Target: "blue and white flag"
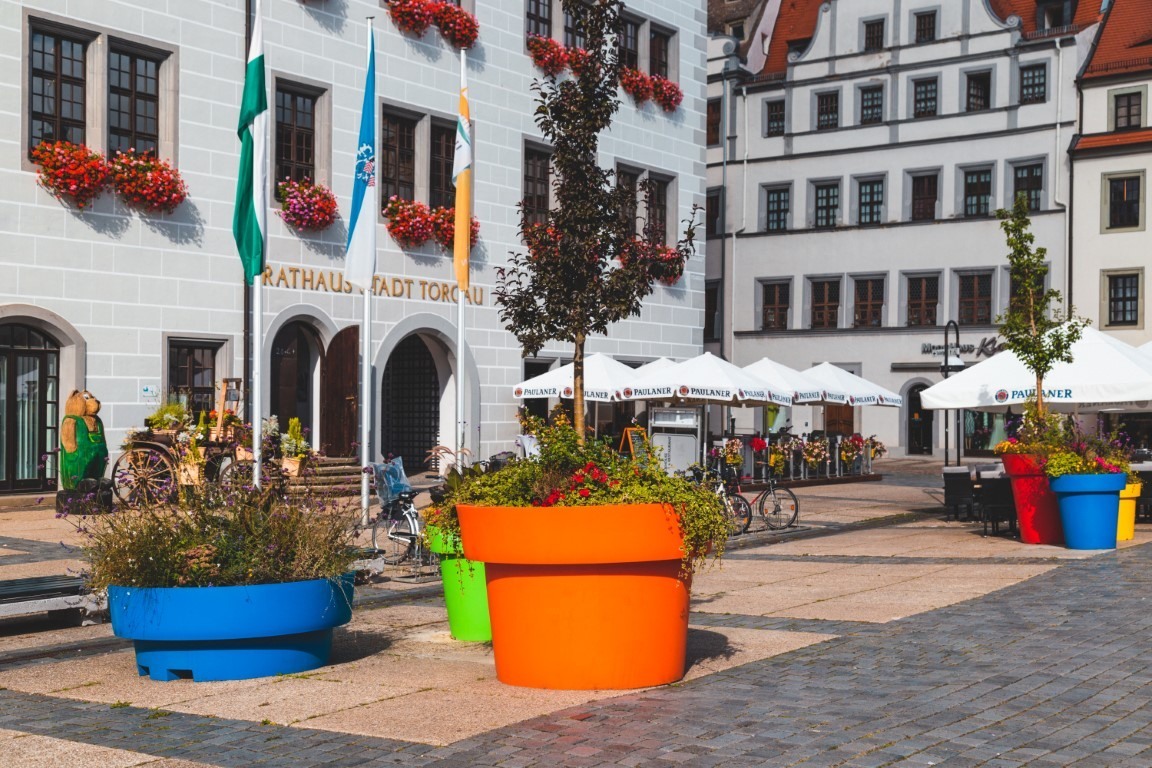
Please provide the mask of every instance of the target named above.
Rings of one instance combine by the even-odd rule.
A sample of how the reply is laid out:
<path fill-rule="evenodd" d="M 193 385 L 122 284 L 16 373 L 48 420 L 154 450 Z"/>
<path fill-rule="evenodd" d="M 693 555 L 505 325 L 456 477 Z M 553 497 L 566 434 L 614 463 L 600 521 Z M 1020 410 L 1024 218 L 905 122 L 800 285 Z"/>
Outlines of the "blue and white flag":
<path fill-rule="evenodd" d="M 374 29 L 369 21 L 367 61 L 367 71 L 355 161 L 352 206 L 346 251 L 345 280 L 367 291 L 371 291 L 376 267 L 376 225 L 378 213 L 378 189 L 376 183 L 375 124 L 375 78 Z"/>

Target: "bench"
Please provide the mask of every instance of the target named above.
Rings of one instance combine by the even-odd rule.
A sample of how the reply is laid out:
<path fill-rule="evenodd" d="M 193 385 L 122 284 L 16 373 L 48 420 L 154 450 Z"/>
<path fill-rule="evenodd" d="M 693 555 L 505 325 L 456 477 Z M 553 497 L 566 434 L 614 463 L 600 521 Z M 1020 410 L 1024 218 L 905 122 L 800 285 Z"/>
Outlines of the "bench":
<path fill-rule="evenodd" d="M 105 609 L 104 600 L 86 592 L 83 578 L 68 576 L 44 576 L 0 581 L 0 618 L 42 612 L 56 613 L 64 611 L 79 612 L 90 615 Z"/>

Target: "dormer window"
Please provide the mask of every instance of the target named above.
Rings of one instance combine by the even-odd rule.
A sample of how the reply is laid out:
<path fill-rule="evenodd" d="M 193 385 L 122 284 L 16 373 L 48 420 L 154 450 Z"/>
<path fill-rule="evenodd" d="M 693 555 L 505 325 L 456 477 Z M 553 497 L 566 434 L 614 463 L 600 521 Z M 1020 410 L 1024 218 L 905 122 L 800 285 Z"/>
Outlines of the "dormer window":
<path fill-rule="evenodd" d="M 1069 23 L 1065 15 L 1065 9 L 1063 0 L 1057 0 L 1056 2 L 1038 3 L 1037 14 L 1038 12 L 1038 28 L 1043 30 L 1060 28 L 1065 26 Z"/>

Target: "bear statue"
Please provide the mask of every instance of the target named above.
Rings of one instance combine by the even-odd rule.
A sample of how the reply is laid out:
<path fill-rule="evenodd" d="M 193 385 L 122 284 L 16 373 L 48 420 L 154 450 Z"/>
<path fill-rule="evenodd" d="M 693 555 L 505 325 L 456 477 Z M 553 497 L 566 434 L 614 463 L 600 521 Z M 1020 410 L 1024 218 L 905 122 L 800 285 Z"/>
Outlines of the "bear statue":
<path fill-rule="evenodd" d="M 65 403 L 61 432 L 60 484 L 63 489 L 75 490 L 81 479 L 101 479 L 104 475 L 109 456 L 103 425 L 98 415 L 101 404 L 90 392 L 74 390 Z"/>

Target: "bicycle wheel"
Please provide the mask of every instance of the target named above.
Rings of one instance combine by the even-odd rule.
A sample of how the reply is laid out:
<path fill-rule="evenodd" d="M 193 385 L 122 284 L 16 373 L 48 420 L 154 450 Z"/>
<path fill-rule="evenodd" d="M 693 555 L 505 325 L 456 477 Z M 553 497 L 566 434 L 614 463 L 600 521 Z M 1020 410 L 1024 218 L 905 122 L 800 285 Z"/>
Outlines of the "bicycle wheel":
<path fill-rule="evenodd" d="M 390 565 L 398 564 L 407 558 L 414 547 L 415 537 L 409 520 L 405 517 L 398 520 L 377 517 L 373 523 L 371 535 L 372 546 L 379 554 L 384 563 Z"/>
<path fill-rule="evenodd" d="M 730 518 L 730 528 L 729 535 L 738 535 L 746 532 L 751 524 L 752 516 L 751 504 L 742 496 L 738 494 L 727 495 L 726 505 Z"/>
<path fill-rule="evenodd" d="M 769 529 L 780 530 L 794 525 L 797 519 L 799 506 L 797 498 L 791 490 L 784 488 L 773 488 L 764 494 L 760 502 L 759 511 Z"/>

